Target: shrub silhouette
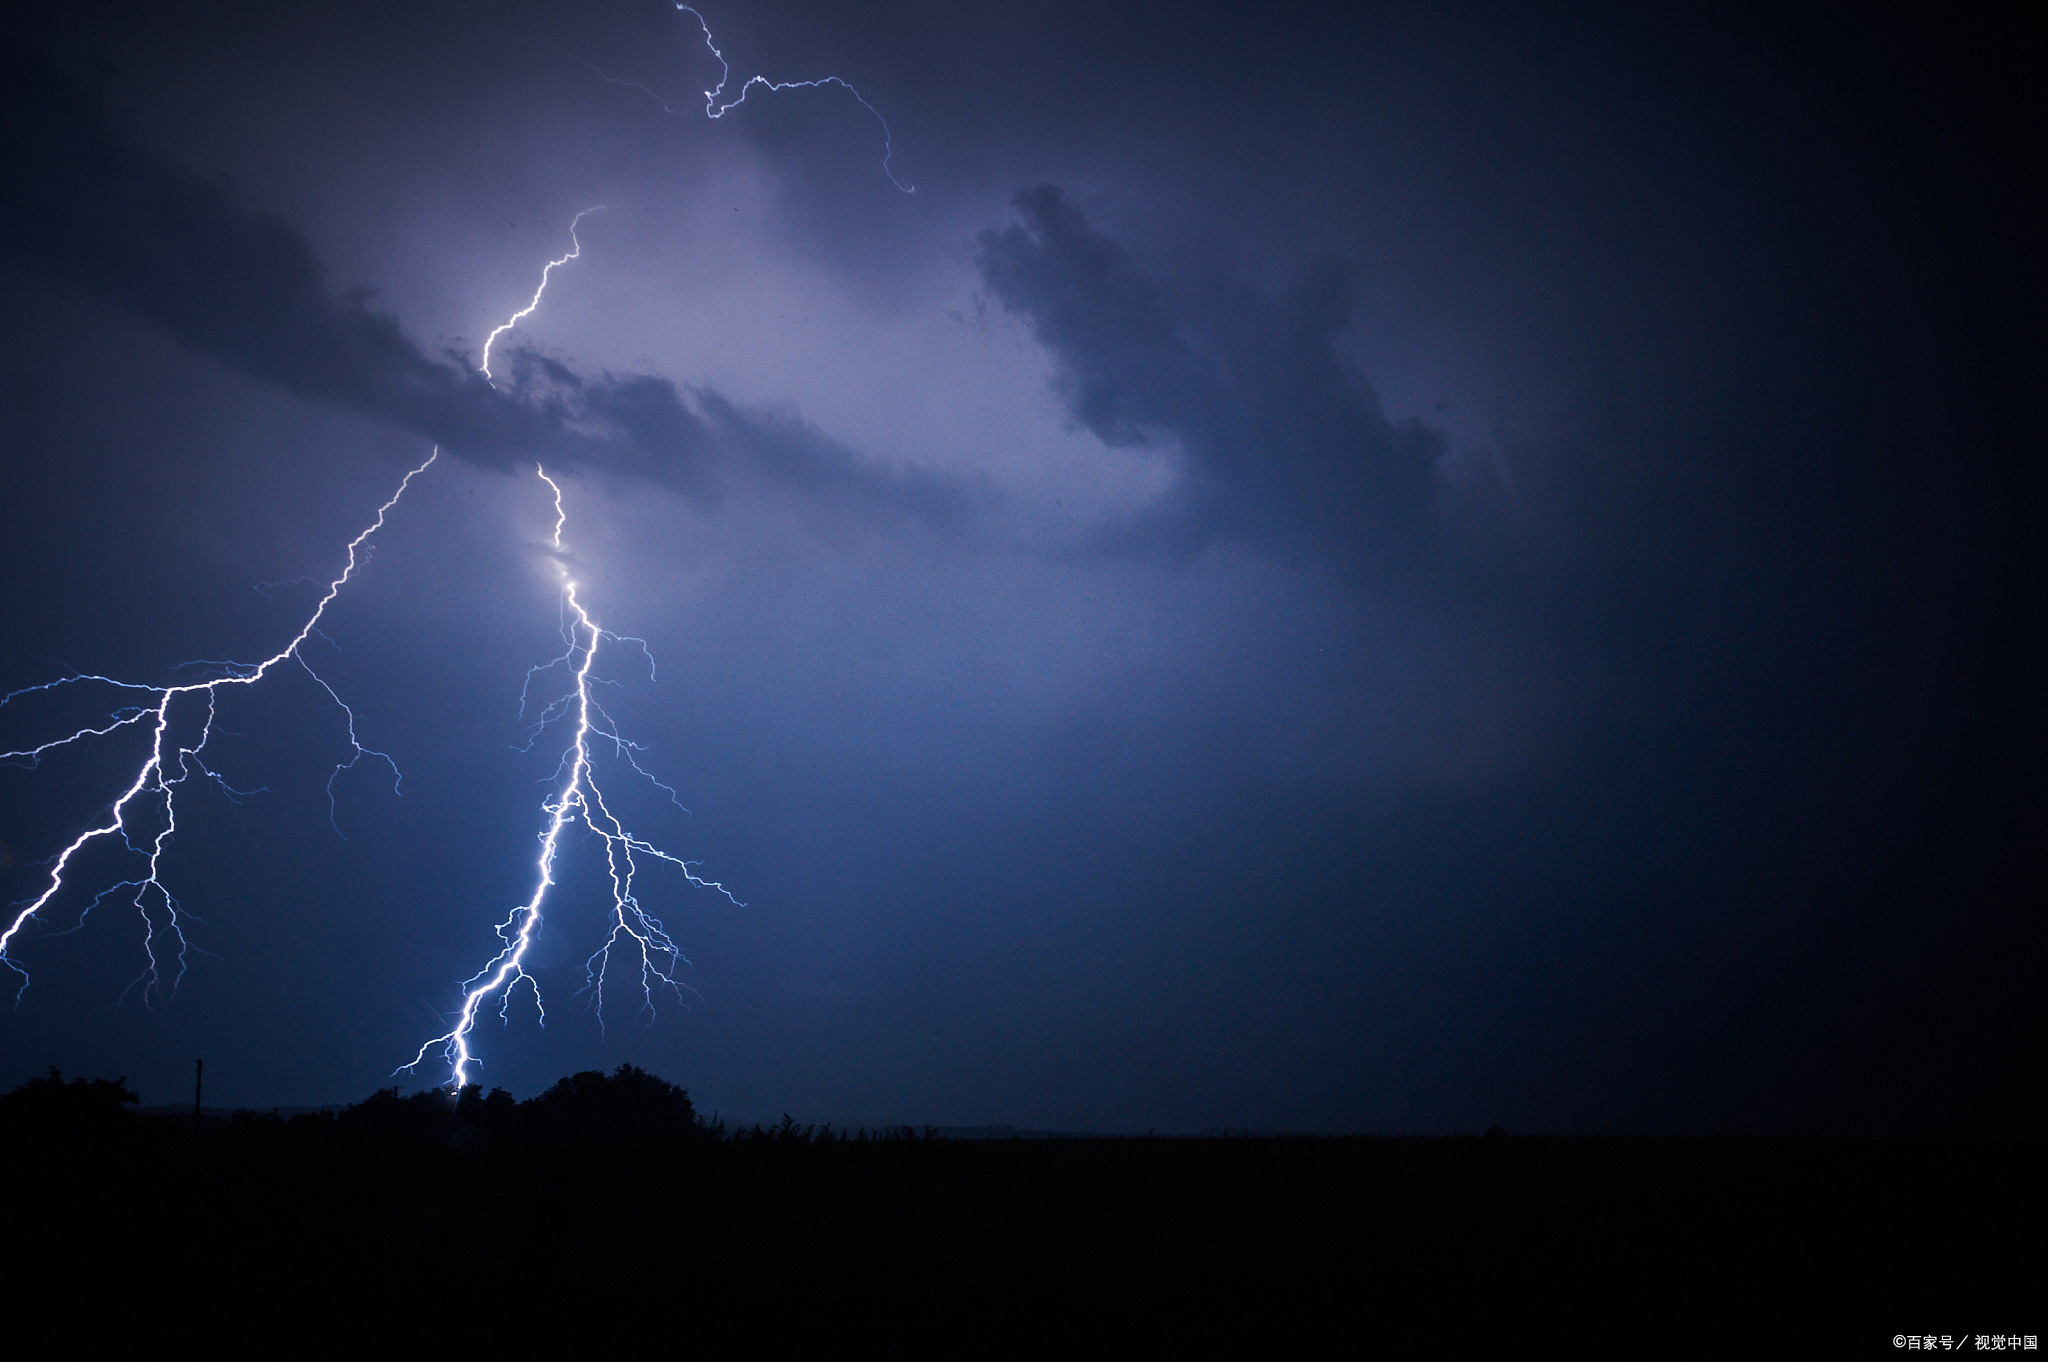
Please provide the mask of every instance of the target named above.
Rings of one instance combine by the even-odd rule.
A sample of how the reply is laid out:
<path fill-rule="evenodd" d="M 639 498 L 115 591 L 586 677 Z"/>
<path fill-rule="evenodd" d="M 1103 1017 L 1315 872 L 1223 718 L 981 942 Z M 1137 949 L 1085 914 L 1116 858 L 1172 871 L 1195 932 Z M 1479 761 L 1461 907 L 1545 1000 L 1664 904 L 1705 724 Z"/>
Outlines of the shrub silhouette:
<path fill-rule="evenodd" d="M 125 1078 L 64 1081 L 58 1068 L 51 1066 L 43 1078 L 27 1080 L 0 1099 L 0 1120 L 30 1126 L 81 1128 L 116 1128 L 128 1119 L 124 1106 L 140 1102 L 138 1096 L 125 1087 Z"/>
<path fill-rule="evenodd" d="M 479 1084 L 469 1084 L 462 1089 L 456 1104 L 456 1111 L 459 1118 L 474 1125 L 490 1130 L 506 1130 L 515 1123 L 518 1104 L 509 1092 L 501 1087 L 493 1087 L 487 1097 Z"/>
<path fill-rule="evenodd" d="M 627 1063 L 609 1075 L 592 1069 L 563 1078 L 543 1093 L 518 1107 L 524 1123 L 541 1133 L 558 1138 L 637 1142 L 707 1134 L 686 1090 Z M 488 1111 L 492 1099 L 479 1099 L 479 1112 Z"/>
<path fill-rule="evenodd" d="M 336 1127 L 351 1139 L 376 1143 L 411 1143 L 427 1139 L 451 1118 L 450 1104 L 446 1092 L 430 1090 L 403 1097 L 397 1087 L 378 1090 L 369 1098 L 346 1108 L 336 1119 Z"/>

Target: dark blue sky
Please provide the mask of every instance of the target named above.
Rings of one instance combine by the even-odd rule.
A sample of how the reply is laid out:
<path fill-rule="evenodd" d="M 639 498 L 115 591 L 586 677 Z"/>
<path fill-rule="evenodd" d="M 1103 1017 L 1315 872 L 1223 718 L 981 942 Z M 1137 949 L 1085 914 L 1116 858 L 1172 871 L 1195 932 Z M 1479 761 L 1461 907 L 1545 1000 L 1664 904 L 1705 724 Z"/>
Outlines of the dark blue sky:
<path fill-rule="evenodd" d="M 617 655 L 608 702 L 691 812 L 641 800 L 633 826 L 735 889 L 746 908 L 652 873 L 642 887 L 694 967 L 652 1020 L 615 995 L 601 1026 L 577 990 L 603 907 L 601 859 L 573 840 L 536 960 L 548 1026 L 523 999 L 477 1034 L 484 1079 L 526 1096 L 568 1070 L 641 1063 L 729 1115 L 1068 1128 L 1973 1134 L 2038 1129 L 2037 666 L 2039 593 L 2038 214 L 2023 190 L 2021 43 L 1989 21 L 1527 15 L 1483 7 L 1300 9 L 739 5 L 705 10 L 736 75 L 850 80 L 889 121 L 903 194 L 882 174 L 880 126 L 841 90 L 756 94 L 714 123 L 694 98 L 718 78 L 691 18 L 665 5 L 428 4 L 174 13 L 118 5 L 9 31 L 0 259 L 6 298 L 0 688 L 85 670 L 161 684 L 187 659 L 268 657 L 310 607 L 305 587 L 252 587 L 338 569 L 341 549 L 436 441 L 449 452 L 409 491 L 312 648 L 403 789 L 361 768 L 324 787 L 347 742 L 341 716 L 301 674 L 231 700 L 214 753 L 244 802 L 192 790 L 166 870 L 201 948 L 178 996 L 143 1004 L 135 912 L 68 891 L 9 950 L 35 981 L 0 1025 L 0 1083 L 58 1064 L 177 1101 L 200 1054 L 216 1101 L 288 1105 L 360 1098 L 436 1031 L 528 882 L 554 750 L 518 753 L 524 671 L 560 650 L 543 461 L 562 475 L 577 580 L 605 625 L 649 640 L 658 679 Z M 105 807 L 134 752 L 113 739 L 0 777 L 0 898 L 34 898 L 45 858 Z M 539 309 L 493 349 L 497 389 L 472 373 L 478 352 L 597 203 Z M 73 712 L 25 700 L 0 710 L 0 748 L 46 740 Z"/>

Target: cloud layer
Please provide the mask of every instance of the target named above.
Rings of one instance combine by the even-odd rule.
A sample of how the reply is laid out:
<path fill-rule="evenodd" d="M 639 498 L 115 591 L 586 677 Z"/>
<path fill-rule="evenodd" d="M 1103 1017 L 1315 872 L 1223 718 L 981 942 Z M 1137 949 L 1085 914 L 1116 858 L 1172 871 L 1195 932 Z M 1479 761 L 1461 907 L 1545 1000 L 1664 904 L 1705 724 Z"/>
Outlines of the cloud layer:
<path fill-rule="evenodd" d="M 1157 533 L 1179 532 L 1195 543 L 1216 530 L 1273 544 L 1319 542 L 1354 564 L 1406 553 L 1421 526 L 1445 437 L 1413 419 L 1391 422 L 1371 384 L 1350 365 L 1334 341 L 1352 321 L 1355 285 L 1349 268 L 1334 258 L 1321 261 L 1281 298 L 1270 301 L 1233 288 L 1177 310 L 1117 242 L 1095 229 L 1055 185 L 1020 192 L 1013 201 L 1022 224 L 982 233 L 978 263 L 986 285 L 1007 310 L 1027 320 L 1036 339 L 1060 362 L 1059 387 L 1075 419 L 1110 446 L 1141 445 L 1163 437 L 1175 441 L 1188 457 L 1189 477 L 1171 523 L 1154 523 Z"/>
<path fill-rule="evenodd" d="M 160 326 L 184 345 L 309 400 L 332 404 L 390 423 L 485 467 L 505 469 L 541 458 L 562 468 L 640 477 L 700 500 L 716 500 L 729 476 L 754 472 L 814 490 L 849 505 L 948 525 L 967 514 L 971 496 L 928 475 L 879 469 L 791 415 L 749 410 L 709 388 L 686 395 L 668 378 L 645 374 L 583 374 L 564 363 L 512 345 L 500 365 L 507 377 L 495 386 L 457 355 L 430 356 L 362 289 L 338 297 L 305 237 L 279 216 L 243 204 L 231 183 L 198 178 L 116 125 L 76 84 L 17 41 L 0 48 L 5 118 L 16 134 L 17 159 L 0 186 L 0 241 L 71 285 Z"/>

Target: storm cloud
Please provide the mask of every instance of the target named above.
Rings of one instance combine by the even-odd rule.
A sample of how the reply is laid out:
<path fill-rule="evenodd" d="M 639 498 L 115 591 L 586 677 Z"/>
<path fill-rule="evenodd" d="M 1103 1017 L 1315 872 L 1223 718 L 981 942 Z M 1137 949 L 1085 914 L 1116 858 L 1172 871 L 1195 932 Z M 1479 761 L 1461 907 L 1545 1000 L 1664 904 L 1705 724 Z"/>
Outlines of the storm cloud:
<path fill-rule="evenodd" d="M 1322 259 L 1281 298 L 1270 300 L 1215 286 L 1201 311 L 1177 312 L 1117 242 L 1095 229 L 1055 185 L 1022 191 L 1013 202 L 1023 224 L 981 233 L 978 266 L 990 290 L 1060 362 L 1058 385 L 1075 419 L 1112 448 L 1166 438 L 1178 443 L 1191 465 L 1176 514 L 1190 550 L 1215 530 L 1272 543 L 1320 542 L 1349 561 L 1405 555 L 1421 528 L 1445 437 L 1412 417 L 1390 422 L 1373 387 L 1331 343 L 1352 321 L 1356 282 L 1341 259 Z M 1147 528 L 1170 534 L 1171 523 Z"/>
<path fill-rule="evenodd" d="M 710 388 L 695 392 L 696 408 L 668 378 L 645 374 L 587 374 L 509 342 L 499 367 L 509 372 L 502 387 L 477 372 L 464 355 L 430 355 L 406 334 L 398 317 L 374 308 L 374 289 L 354 288 L 336 297 L 326 270 L 302 234 L 279 215 L 246 205 L 230 180 L 197 177 L 120 126 L 74 82 L 16 40 L 0 48 L 5 120 L 14 133 L 15 164 L 0 190 L 5 245 L 78 288 L 162 327 L 182 344 L 299 396 L 360 412 L 432 441 L 483 467 L 503 469 L 540 458 L 566 469 L 588 469 L 640 478 L 714 501 L 732 464 L 740 463 L 830 495 L 944 524 L 962 519 L 971 497 L 925 476 L 890 474 L 790 415 L 749 411 Z"/>
<path fill-rule="evenodd" d="M 244 799 L 193 799 L 169 868 L 210 952 L 160 1012 L 111 1004 L 134 973 L 134 920 L 72 900 L 24 947 L 37 982 L 0 1031 L 7 1073 L 126 1073 L 151 1101 L 181 1091 L 202 1052 L 210 1091 L 253 1106 L 359 1098 L 431 1034 L 530 877 L 537 810 L 556 752 L 522 749 L 521 685 L 561 645 L 553 498 L 532 463 L 560 474 L 580 598 L 623 635 L 604 704 L 683 807 L 647 785 L 625 815 L 736 892 L 744 911 L 652 877 L 641 887 L 697 970 L 654 1017 L 590 1016 L 582 971 L 603 882 L 577 845 L 534 967 L 550 1010 L 491 1023 L 485 1080 L 530 1093 L 577 1069 L 639 1063 L 728 1115 L 1064 1128 L 2008 1135 L 2036 1130 L 2038 680 L 2025 644 L 2040 613 L 2037 211 L 2026 196 L 2027 46 L 1995 24 L 1389 5 L 1238 11 L 1152 5 L 749 4 L 704 11 L 736 75 L 840 76 L 888 119 L 905 196 L 882 174 L 876 122 L 841 89 L 763 92 L 715 123 L 692 101 L 720 75 L 696 26 L 667 3 L 446 3 L 180 12 L 118 3 L 30 16 L 1 56 L 0 260 L 14 322 L 0 338 L 0 694 L 79 669 L 156 682 L 193 657 L 267 657 L 306 591 L 432 443 L 455 452 L 412 485 L 312 644 L 362 737 L 405 769 L 402 794 L 357 769 L 325 788 L 349 727 L 307 677 L 236 698 L 215 756 Z M 117 739 L 38 771 L 0 770 L 0 899 L 35 894 L 40 860 L 101 807 Z M 578 258 L 478 376 L 473 353 L 566 248 L 570 216 L 597 203 Z M 7 750 L 57 718 L 20 704 L 0 713 Z"/>

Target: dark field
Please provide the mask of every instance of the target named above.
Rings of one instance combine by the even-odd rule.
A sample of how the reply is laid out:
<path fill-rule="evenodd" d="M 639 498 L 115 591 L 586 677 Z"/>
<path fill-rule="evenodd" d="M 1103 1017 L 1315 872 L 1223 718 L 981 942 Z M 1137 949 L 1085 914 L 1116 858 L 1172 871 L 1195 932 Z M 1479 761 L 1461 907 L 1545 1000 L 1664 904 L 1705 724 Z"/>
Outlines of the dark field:
<path fill-rule="evenodd" d="M 1309 1350 L 1460 1349 L 1478 1339 L 1661 1355 L 1700 1343 L 1817 1343 L 1833 1353 L 1891 1349 L 1893 1334 L 2039 1329 L 2039 1145 L 1484 1137 L 948 1140 L 905 1131 L 853 1137 L 799 1126 L 731 1132 L 698 1121 L 680 1089 L 625 1071 L 577 1076 L 533 1102 L 384 1094 L 340 1113 L 211 1121 L 135 1116 L 101 1085 L 5 1099 L 10 1293 L 17 1301 L 86 1305 L 109 1327 L 167 1328 L 193 1320 L 212 1341 L 401 1324 L 408 1335 L 511 1346 L 567 1328 L 732 1354 L 813 1350 L 969 1355 L 1018 1351 Z"/>

